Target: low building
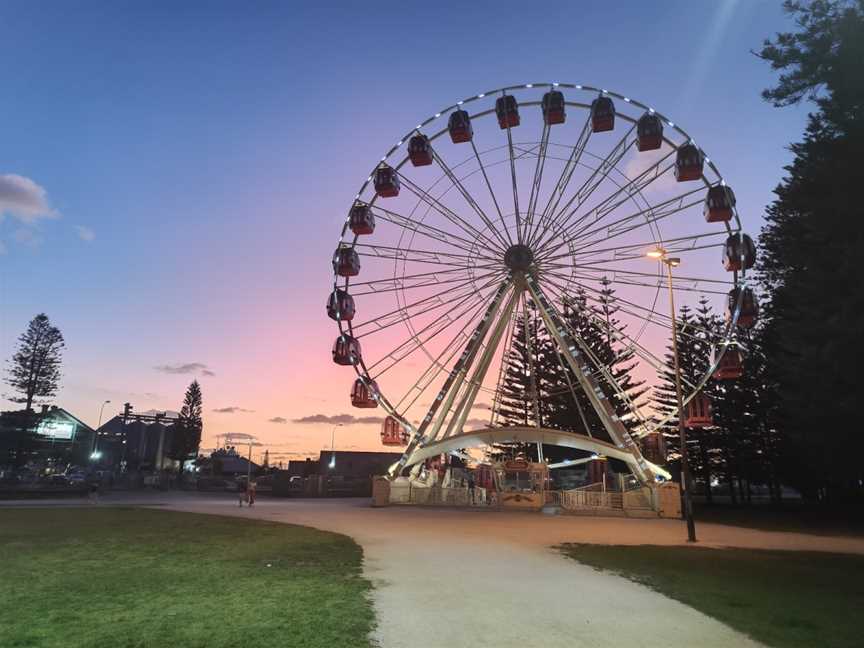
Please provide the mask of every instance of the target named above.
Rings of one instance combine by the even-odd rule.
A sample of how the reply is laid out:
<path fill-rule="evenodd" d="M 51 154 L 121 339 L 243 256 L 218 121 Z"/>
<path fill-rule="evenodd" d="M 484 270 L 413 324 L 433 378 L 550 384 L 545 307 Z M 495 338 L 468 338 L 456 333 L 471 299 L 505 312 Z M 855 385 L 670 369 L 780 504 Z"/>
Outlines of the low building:
<path fill-rule="evenodd" d="M 175 425 L 179 416 L 178 412 L 149 410 L 145 412 L 131 413 L 114 416 L 99 428 L 97 444 L 100 464 L 119 472 L 134 471 L 146 472 L 150 471 L 173 470 L 178 464 L 169 457 L 174 439 Z"/>
<path fill-rule="evenodd" d="M 55 406 L 49 407 L 45 405 L 39 413 L 31 409 L 0 412 L 0 465 L 21 466 L 28 464 L 49 465 L 47 464 L 86 466 L 93 451 L 95 432 L 91 427 L 65 409 Z"/>

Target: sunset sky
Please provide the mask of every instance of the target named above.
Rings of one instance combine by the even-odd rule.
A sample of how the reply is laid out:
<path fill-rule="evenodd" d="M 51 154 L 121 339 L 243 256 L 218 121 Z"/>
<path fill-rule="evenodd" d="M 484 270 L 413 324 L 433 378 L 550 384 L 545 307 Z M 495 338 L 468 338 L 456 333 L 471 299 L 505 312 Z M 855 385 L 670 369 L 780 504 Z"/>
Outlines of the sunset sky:
<path fill-rule="evenodd" d="M 719 2 L 644 2 L 535 4 L 500 2 L 417 3 L 175 2 L 4 3 L 1 9 L 0 71 L 5 91 L 0 106 L 0 354 L 6 360 L 31 316 L 45 311 L 66 338 L 62 388 L 54 402 L 95 426 L 104 399 L 107 419 L 129 401 L 138 409 L 179 409 L 187 383 L 198 378 L 205 398 L 205 447 L 213 447 L 216 433 L 239 432 L 256 435 L 276 459 L 317 451 L 329 444 L 333 421 L 346 423 L 337 433 L 337 448 L 379 450 L 377 425 L 356 422 L 347 396 L 354 372 L 330 362 L 330 348 L 337 331 L 323 309 L 332 278 L 329 262 L 348 208 L 373 164 L 415 123 L 457 100 L 496 87 L 533 81 L 582 83 L 612 89 L 650 103 L 699 139 L 735 190 L 744 229 L 754 235 L 790 155 L 785 147 L 802 134 L 804 108 L 776 109 L 760 100 L 760 91 L 774 82 L 770 68 L 751 53 L 766 38 L 792 27 L 775 1 Z"/>

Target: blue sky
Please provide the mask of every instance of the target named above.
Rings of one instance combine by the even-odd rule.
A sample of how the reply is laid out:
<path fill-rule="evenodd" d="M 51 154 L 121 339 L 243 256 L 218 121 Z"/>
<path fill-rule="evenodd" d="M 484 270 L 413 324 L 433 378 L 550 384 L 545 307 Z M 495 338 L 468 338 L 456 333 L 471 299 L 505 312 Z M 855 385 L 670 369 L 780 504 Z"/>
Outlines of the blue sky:
<path fill-rule="evenodd" d="M 785 145 L 801 136 L 804 108 L 778 110 L 762 102 L 759 92 L 774 81 L 769 67 L 750 53 L 764 38 L 792 27 L 776 1 L 720 2 L 519 3 L 501 2 L 418 3 L 116 2 L 53 3 L 7 2 L 1 6 L 0 73 L 5 91 L 0 106 L 0 175 L 20 176 L 36 185 L 14 185 L 27 195 L 28 209 L 0 201 L 0 356 L 9 357 L 17 336 L 35 313 L 46 311 L 65 333 L 68 347 L 60 402 L 93 423 L 102 399 L 133 400 L 137 407 L 176 408 L 191 374 L 160 372 L 153 367 L 203 363 L 217 375 L 204 377 L 208 407 L 236 406 L 256 411 L 229 423 L 213 414 L 209 430 L 251 432 L 274 439 L 305 434 L 314 446 L 330 429 L 275 427 L 266 420 L 344 411 L 344 406 L 318 388 L 313 398 L 302 398 L 305 384 L 326 385 L 335 375 L 328 358 L 332 330 L 321 317 L 321 302 L 330 281 L 328 262 L 347 205 L 377 158 L 415 122 L 460 98 L 513 83 L 563 81 L 608 87 L 652 104 L 693 133 L 735 188 L 745 228 L 753 233 L 790 156 Z M 320 366 L 310 362 L 300 349 L 320 353 Z"/>

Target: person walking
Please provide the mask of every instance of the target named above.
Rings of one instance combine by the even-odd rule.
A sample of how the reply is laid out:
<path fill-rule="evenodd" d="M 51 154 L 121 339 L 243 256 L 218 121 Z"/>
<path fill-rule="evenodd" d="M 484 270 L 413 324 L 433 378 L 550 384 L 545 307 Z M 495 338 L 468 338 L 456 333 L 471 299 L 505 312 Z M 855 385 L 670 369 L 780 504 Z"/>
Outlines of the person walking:
<path fill-rule="evenodd" d="M 254 505 L 256 496 L 257 486 L 256 482 L 252 481 L 248 485 L 247 492 L 247 496 L 248 506 L 251 507 Z"/>
<path fill-rule="evenodd" d="M 473 473 L 469 473 L 468 480 L 467 485 L 468 483 L 469 498 L 470 504 L 473 505 L 475 504 L 475 479 Z"/>
<path fill-rule="evenodd" d="M 238 506 L 242 508 L 244 500 L 247 500 L 248 492 L 248 487 L 247 483 L 245 479 L 240 479 L 238 483 Z"/>
<path fill-rule="evenodd" d="M 99 500 L 99 492 L 100 484 L 97 478 L 91 478 L 89 482 L 88 489 L 88 496 L 90 504 L 98 504 Z"/>

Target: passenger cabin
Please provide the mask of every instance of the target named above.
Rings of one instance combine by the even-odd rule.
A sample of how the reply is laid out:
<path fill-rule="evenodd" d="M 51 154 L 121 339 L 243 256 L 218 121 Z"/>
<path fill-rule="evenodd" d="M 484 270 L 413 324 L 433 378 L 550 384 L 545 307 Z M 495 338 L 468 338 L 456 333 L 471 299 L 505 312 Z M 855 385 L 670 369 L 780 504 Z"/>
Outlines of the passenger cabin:
<path fill-rule="evenodd" d="M 359 256 L 355 250 L 351 247 L 346 245 L 342 245 L 334 252 L 333 259 L 333 265 L 334 273 L 340 276 L 347 277 L 355 276 L 359 274 L 360 266 Z"/>
<path fill-rule="evenodd" d="M 726 185 L 716 185 L 708 189 L 703 210 L 706 222 L 727 222 L 731 220 L 736 202 L 734 193 L 730 187 Z"/>
<path fill-rule="evenodd" d="M 377 399 L 378 389 L 374 381 L 357 378 L 353 384 L 351 391 L 351 403 L 353 407 L 362 408 L 378 408 L 378 403 Z"/>
<path fill-rule="evenodd" d="M 499 125 L 502 130 L 519 126 L 520 120 L 516 98 L 512 95 L 504 95 L 496 100 L 495 110 Z"/>
<path fill-rule="evenodd" d="M 387 416 L 382 424 L 381 435 L 381 441 L 384 446 L 408 446 L 408 434 L 399 421 L 394 416 Z"/>
<path fill-rule="evenodd" d="M 428 137 L 422 134 L 417 134 L 410 139 L 408 149 L 409 157 L 413 166 L 427 166 L 433 163 L 432 147 Z"/>
<path fill-rule="evenodd" d="M 722 263 L 727 271 L 738 271 L 751 269 L 755 265 L 756 257 L 756 247 L 751 237 L 746 234 L 737 233 L 728 237 L 724 246 Z"/>
<path fill-rule="evenodd" d="M 743 373 L 743 363 L 740 351 L 734 347 L 729 347 L 721 357 L 719 364 L 712 377 L 718 380 L 728 380 L 740 378 Z"/>
<path fill-rule="evenodd" d="M 448 122 L 448 131 L 453 143 L 459 143 L 470 142 L 473 137 L 473 129 L 469 114 L 463 110 L 457 110 L 450 114 Z"/>
<path fill-rule="evenodd" d="M 565 122 L 566 116 L 564 96 L 562 92 L 555 90 L 550 90 L 543 96 L 541 105 L 545 124 L 550 125 L 561 124 Z"/>
<path fill-rule="evenodd" d="M 606 96 L 601 96 L 592 101 L 591 107 L 591 111 L 592 129 L 595 133 L 599 132 L 610 131 L 614 129 L 615 113 L 615 109 L 614 104 L 611 98 Z"/>
<path fill-rule="evenodd" d="M 688 143 L 678 148 L 674 171 L 676 180 L 679 182 L 698 180 L 702 177 L 703 169 L 704 157 L 701 151 L 692 143 Z"/>
<path fill-rule="evenodd" d="M 640 438 L 641 452 L 644 458 L 654 464 L 661 466 L 666 463 L 666 445 L 664 436 L 659 432 L 651 432 Z"/>
<path fill-rule="evenodd" d="M 758 318 L 759 310 L 758 302 L 752 290 L 746 287 L 742 288 L 735 288 L 729 292 L 727 303 L 726 317 L 727 321 L 731 322 L 733 318 L 734 314 L 740 303 L 740 312 L 738 313 L 737 326 L 745 329 L 749 329 L 754 325 Z"/>
<path fill-rule="evenodd" d="M 334 363 L 348 366 L 357 365 L 361 360 L 361 348 L 358 340 L 347 334 L 343 334 L 338 337 L 334 343 L 332 353 Z"/>
<path fill-rule="evenodd" d="M 373 233 L 375 229 L 375 221 L 374 216 L 369 205 L 361 201 L 356 201 L 349 212 L 349 226 L 352 232 L 356 235 L 369 235 Z"/>
<path fill-rule="evenodd" d="M 330 318 L 336 321 L 351 321 L 355 314 L 355 304 L 352 296 L 344 290 L 335 287 L 328 297 L 327 306 L 327 313 Z"/>
<path fill-rule="evenodd" d="M 663 126 L 662 121 L 655 113 L 647 112 L 637 121 L 637 149 L 641 152 L 658 149 L 662 146 L 663 138 Z"/>
<path fill-rule="evenodd" d="M 710 399 L 704 393 L 699 392 L 687 403 L 684 424 L 686 428 L 701 428 L 713 426 L 713 418 Z"/>
<path fill-rule="evenodd" d="M 400 183 L 397 171 L 386 164 L 382 164 L 375 170 L 374 177 L 374 187 L 378 196 L 383 197 L 394 197 L 398 196 L 400 189 Z"/>

